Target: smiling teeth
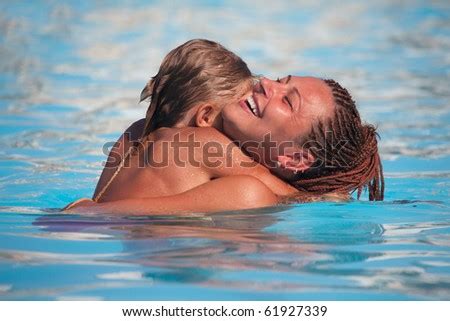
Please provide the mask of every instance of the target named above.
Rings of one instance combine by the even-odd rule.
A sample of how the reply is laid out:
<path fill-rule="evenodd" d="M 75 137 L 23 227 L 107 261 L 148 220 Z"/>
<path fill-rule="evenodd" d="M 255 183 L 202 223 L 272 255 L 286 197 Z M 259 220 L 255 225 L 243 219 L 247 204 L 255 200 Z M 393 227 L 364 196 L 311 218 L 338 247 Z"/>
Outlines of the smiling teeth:
<path fill-rule="evenodd" d="M 249 96 L 247 99 L 247 101 L 252 111 L 255 116 L 259 116 L 259 112 L 256 104 L 252 96 Z"/>

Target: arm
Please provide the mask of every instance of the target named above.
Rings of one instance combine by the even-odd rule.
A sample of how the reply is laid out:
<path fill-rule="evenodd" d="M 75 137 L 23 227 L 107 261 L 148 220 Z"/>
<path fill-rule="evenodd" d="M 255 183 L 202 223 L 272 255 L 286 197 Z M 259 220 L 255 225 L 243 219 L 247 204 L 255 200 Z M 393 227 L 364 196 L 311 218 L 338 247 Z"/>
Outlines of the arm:
<path fill-rule="evenodd" d="M 163 197 L 132 199 L 127 199 L 110 202 L 98 203 L 90 201 L 83 201 L 78 204 L 70 206 L 68 210 L 64 210 L 65 213 L 106 214 L 128 214 L 137 215 L 160 214 L 225 211 L 246 209 L 262 207 L 272 206 L 277 204 L 277 198 L 273 192 L 264 184 L 256 178 L 249 176 L 235 176 L 216 179 L 180 194 Z"/>

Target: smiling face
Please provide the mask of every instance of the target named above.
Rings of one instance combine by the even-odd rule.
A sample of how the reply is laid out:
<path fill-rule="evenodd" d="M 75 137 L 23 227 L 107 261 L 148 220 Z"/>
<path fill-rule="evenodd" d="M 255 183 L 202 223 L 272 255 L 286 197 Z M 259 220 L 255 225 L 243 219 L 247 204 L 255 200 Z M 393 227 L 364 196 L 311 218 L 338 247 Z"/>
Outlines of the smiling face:
<path fill-rule="evenodd" d="M 228 136 L 242 144 L 249 141 L 256 142 L 261 142 L 267 134 L 271 134 L 271 141 L 278 145 L 284 142 L 298 141 L 300 137 L 305 137 L 310 133 L 312 126 L 320 120 L 324 120 L 333 117 L 335 107 L 332 92 L 328 85 L 320 78 L 288 76 L 276 81 L 263 78 L 254 86 L 253 91 L 238 103 L 228 105 L 223 110 L 223 130 Z M 269 165 L 275 161 L 278 154 L 271 152 L 268 160 L 267 151 L 261 150 L 255 152 L 265 159 L 264 164 Z"/>

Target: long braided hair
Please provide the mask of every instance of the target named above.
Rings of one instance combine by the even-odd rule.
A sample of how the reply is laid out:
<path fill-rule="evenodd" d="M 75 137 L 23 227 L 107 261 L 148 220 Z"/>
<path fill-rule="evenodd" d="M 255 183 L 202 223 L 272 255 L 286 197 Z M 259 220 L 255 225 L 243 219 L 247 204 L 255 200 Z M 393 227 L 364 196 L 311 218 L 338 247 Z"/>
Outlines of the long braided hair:
<path fill-rule="evenodd" d="M 382 166 L 378 151 L 377 142 L 378 135 L 375 127 L 369 124 L 363 124 L 355 104 L 347 90 L 334 80 L 325 80 L 332 91 L 335 103 L 335 116 L 326 121 L 319 121 L 313 128 L 307 139 L 302 141 L 303 147 L 308 149 L 315 157 L 315 161 L 311 168 L 302 173 L 297 174 L 291 184 L 302 191 L 318 194 L 341 192 L 352 192 L 357 191 L 357 198 L 359 199 L 363 190 L 367 188 L 370 201 L 379 201 L 384 199 L 384 180 Z"/>

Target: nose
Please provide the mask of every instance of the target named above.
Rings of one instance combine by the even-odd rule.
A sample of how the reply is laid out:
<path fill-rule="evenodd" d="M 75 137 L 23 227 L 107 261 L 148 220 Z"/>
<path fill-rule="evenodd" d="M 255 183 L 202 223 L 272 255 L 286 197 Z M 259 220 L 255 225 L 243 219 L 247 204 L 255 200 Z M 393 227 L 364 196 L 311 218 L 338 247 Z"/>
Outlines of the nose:
<path fill-rule="evenodd" d="M 263 78 L 260 78 L 260 82 L 262 86 L 269 86 L 271 81 L 271 80 L 265 77 L 261 77 Z"/>
<path fill-rule="evenodd" d="M 264 94 L 267 98 L 271 96 L 273 92 L 274 88 L 275 82 L 267 78 L 263 77 L 260 80 L 260 84 L 262 89 L 263 89 Z"/>
<path fill-rule="evenodd" d="M 286 84 L 280 83 L 280 82 L 268 79 L 268 78 L 263 77 L 260 79 L 260 83 L 266 97 L 269 97 L 278 92 L 283 92 L 286 88 Z"/>

